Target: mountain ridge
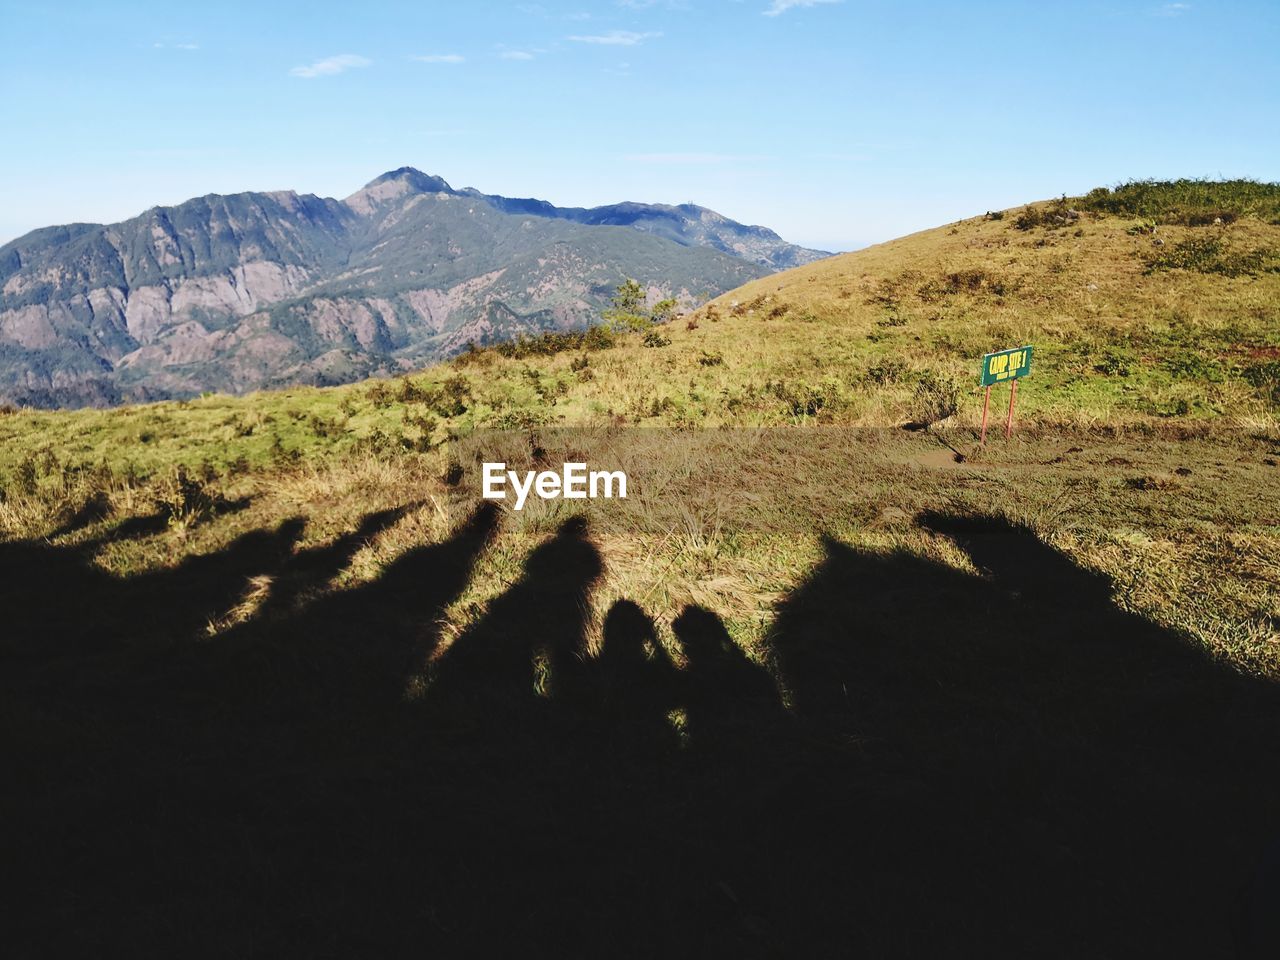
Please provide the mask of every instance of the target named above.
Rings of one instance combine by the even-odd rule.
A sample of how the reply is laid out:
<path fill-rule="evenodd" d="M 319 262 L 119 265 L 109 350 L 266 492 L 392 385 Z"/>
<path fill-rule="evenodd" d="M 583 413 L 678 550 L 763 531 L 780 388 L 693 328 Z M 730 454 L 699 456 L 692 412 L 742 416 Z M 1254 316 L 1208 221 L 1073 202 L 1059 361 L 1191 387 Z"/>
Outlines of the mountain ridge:
<path fill-rule="evenodd" d="M 376 177 L 343 200 L 285 190 L 204 195 L 112 224 L 73 224 L 40 228 L 0 247 L 0 400 L 35 406 L 102 405 L 303 383 L 326 384 L 410 369 L 455 353 L 470 343 L 490 343 L 529 332 L 580 327 L 594 320 L 621 278 L 635 276 L 656 299 L 671 296 L 689 307 L 794 260 L 809 262 L 824 254 L 787 244 L 766 228 L 745 226 L 702 207 L 629 204 L 587 210 L 454 189 L 445 179 L 403 166 Z"/>

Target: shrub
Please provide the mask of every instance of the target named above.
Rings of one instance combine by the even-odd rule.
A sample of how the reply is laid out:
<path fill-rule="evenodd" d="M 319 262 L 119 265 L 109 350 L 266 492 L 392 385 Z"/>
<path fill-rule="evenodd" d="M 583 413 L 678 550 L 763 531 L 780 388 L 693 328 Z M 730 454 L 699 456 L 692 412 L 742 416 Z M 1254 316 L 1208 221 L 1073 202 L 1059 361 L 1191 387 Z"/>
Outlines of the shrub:
<path fill-rule="evenodd" d="M 1221 181 L 1183 179 L 1172 181 L 1133 181 L 1110 188 L 1097 188 L 1076 202 L 1081 208 L 1100 213 L 1146 220 L 1156 223 L 1195 226 L 1232 222 L 1240 217 L 1251 215 L 1271 222 L 1280 215 L 1280 184 L 1240 179 Z"/>
<path fill-rule="evenodd" d="M 589 350 L 601 350 L 613 347 L 616 341 L 612 332 L 602 325 L 597 325 L 589 328 L 585 333 L 582 343 L 583 348 Z"/>
<path fill-rule="evenodd" d="M 982 268 L 971 268 L 946 274 L 940 279 L 930 280 L 920 287 L 917 292 L 921 300 L 927 303 L 935 303 L 943 298 L 963 293 L 975 294 L 989 293 L 996 296 L 1004 296 L 1007 291 L 1006 283 L 1001 277 Z"/>
<path fill-rule="evenodd" d="M 1220 365 L 1214 360 L 1205 357 L 1202 353 L 1188 350 L 1183 350 L 1165 359 L 1164 366 L 1174 377 L 1202 382 L 1222 382 L 1223 374 Z"/>
<path fill-rule="evenodd" d="M 291 466 L 301 461 L 302 455 L 300 450 L 296 449 L 291 450 L 286 448 L 280 435 L 276 433 L 273 437 L 270 453 L 273 463 L 279 467 Z"/>
<path fill-rule="evenodd" d="M 867 382 L 882 386 L 897 383 L 905 378 L 907 371 L 907 365 L 903 360 L 889 359 L 880 364 L 873 365 L 868 368 L 865 378 Z"/>
<path fill-rule="evenodd" d="M 723 356 L 718 352 L 713 352 L 701 351 L 698 361 L 699 365 L 706 367 L 711 367 L 723 365 Z"/>
<path fill-rule="evenodd" d="M 768 381 L 765 385 L 765 390 L 781 400 L 790 414 L 795 417 L 814 417 L 837 406 L 841 398 L 839 384 L 830 378 L 816 384 L 800 380 L 790 381 Z"/>
<path fill-rule="evenodd" d="M 1072 207 L 1065 196 L 1064 196 L 1044 206 L 1025 206 L 1015 221 L 1015 227 L 1022 231 L 1028 231 L 1037 227 L 1044 227 L 1048 229 L 1056 229 L 1077 224 L 1080 216 L 1079 211 Z"/>
<path fill-rule="evenodd" d="M 312 413 L 308 420 L 309 428 L 314 435 L 320 438 L 327 438 L 336 436 L 341 433 L 341 428 L 336 420 L 327 419 L 318 414 Z"/>
<path fill-rule="evenodd" d="M 1015 220 L 1014 224 L 1017 229 L 1023 231 L 1027 231 L 1039 226 L 1043 223 L 1043 217 L 1041 212 L 1038 208 L 1028 205 L 1021 212 Z"/>
<path fill-rule="evenodd" d="M 1147 273 L 1164 270 L 1180 269 L 1207 274 L 1215 274 L 1230 277 L 1255 276 L 1259 273 L 1280 269 L 1277 259 L 1280 255 L 1274 250 L 1260 248 L 1247 252 L 1234 252 L 1221 237 L 1190 237 L 1170 247 L 1161 248 L 1146 260 Z"/>
<path fill-rule="evenodd" d="M 922 376 L 916 387 L 911 403 L 911 415 L 914 423 L 926 428 L 953 416 L 958 409 L 960 386 L 954 379 L 948 375 L 927 371 Z"/>
<path fill-rule="evenodd" d="M 390 406 L 394 400 L 394 395 L 388 384 L 382 380 L 376 380 L 369 388 L 366 393 L 366 397 L 375 408 L 380 409 Z"/>
<path fill-rule="evenodd" d="M 1094 368 L 1098 372 L 1110 376 L 1128 377 L 1131 372 L 1132 358 L 1125 353 L 1113 349 L 1106 352 Z"/>
<path fill-rule="evenodd" d="M 472 396 L 468 380 L 461 375 L 454 375 L 447 378 L 429 398 L 428 404 L 439 416 L 447 418 L 460 415 L 465 412 L 472 400 Z"/>
<path fill-rule="evenodd" d="M 212 517 L 222 501 L 206 487 L 205 483 L 189 474 L 185 466 L 179 465 L 174 471 L 159 487 L 157 494 L 157 507 L 167 519 L 170 525 L 187 528 L 192 527 Z"/>
<path fill-rule="evenodd" d="M 896 314 L 881 318 L 876 321 L 877 326 L 886 327 L 900 327 L 908 325 L 908 320 L 904 317 Z"/>
<path fill-rule="evenodd" d="M 29 455 L 18 463 L 15 471 L 14 486 L 20 494 L 29 497 L 35 496 L 38 490 L 38 474 L 36 461 L 34 456 Z"/>
<path fill-rule="evenodd" d="M 668 322 L 674 318 L 678 304 L 675 299 L 668 298 L 660 301 L 653 306 L 650 317 L 653 322 L 659 324 Z"/>
<path fill-rule="evenodd" d="M 650 330 L 644 336 L 642 343 L 643 346 L 649 348 L 659 348 L 668 346 L 672 341 L 656 330 Z"/>
<path fill-rule="evenodd" d="M 1268 361 L 1251 365 L 1245 368 L 1241 374 L 1244 380 L 1259 391 L 1264 397 L 1274 404 L 1280 405 L 1280 361 Z"/>

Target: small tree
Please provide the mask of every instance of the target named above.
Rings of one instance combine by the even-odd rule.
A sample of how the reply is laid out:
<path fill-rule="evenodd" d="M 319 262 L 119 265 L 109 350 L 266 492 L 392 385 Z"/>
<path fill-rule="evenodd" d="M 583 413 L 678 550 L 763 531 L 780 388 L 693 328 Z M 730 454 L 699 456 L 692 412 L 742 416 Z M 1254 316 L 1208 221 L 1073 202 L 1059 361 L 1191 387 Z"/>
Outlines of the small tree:
<path fill-rule="evenodd" d="M 617 287 L 612 302 L 615 310 L 631 314 L 640 314 L 645 310 L 647 299 L 647 293 L 638 281 L 628 277 L 624 282 Z"/>
<path fill-rule="evenodd" d="M 607 329 L 612 332 L 647 332 L 656 324 L 668 323 L 674 317 L 679 304 L 674 298 L 666 298 L 659 301 L 650 309 L 647 304 L 647 293 L 637 280 L 628 278 L 616 288 L 615 295 L 611 298 L 612 306 L 603 313 Z"/>
<path fill-rule="evenodd" d="M 645 290 L 636 280 L 628 278 L 616 288 L 615 294 L 612 298 L 612 307 L 604 312 L 604 318 L 613 332 L 643 332 L 649 329 L 653 322 L 647 308 L 647 295 Z"/>
<path fill-rule="evenodd" d="M 668 322 L 674 318 L 678 304 L 676 300 L 672 298 L 667 298 L 658 302 L 653 308 L 651 312 L 651 318 L 653 322 L 659 324 Z"/>

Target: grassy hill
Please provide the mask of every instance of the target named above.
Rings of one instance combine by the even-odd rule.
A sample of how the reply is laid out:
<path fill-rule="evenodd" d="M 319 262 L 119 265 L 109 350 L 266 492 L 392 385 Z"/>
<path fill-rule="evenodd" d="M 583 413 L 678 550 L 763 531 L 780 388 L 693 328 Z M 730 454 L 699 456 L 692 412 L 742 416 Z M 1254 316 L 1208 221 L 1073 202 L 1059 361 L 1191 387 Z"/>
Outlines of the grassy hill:
<path fill-rule="evenodd" d="M 13 411 L 0 418 L 4 694 L 15 781 L 35 785 L 9 804 L 23 831 L 4 842 L 28 880 L 10 941 L 29 948 L 125 942 L 191 952 L 191 928 L 208 954 L 284 946 L 307 952 L 392 952 L 410 942 L 452 952 L 584 953 L 607 937 L 627 955 L 733 951 L 742 956 L 947 954 L 970 942 L 995 955 L 1222 955 L 1248 925 L 1241 892 L 1280 823 L 1276 731 L 1280 726 L 1280 425 L 1280 188 L 1268 184 L 1139 184 L 977 217 L 755 281 L 685 317 L 635 332 L 557 333 L 475 351 L 403 379 L 94 411 Z M 627 501 L 535 502 L 519 513 L 478 509 L 478 460 L 498 455 L 515 465 L 577 459 L 626 468 L 635 485 Z M 977 448 L 980 354 L 1027 343 L 1037 349 L 1014 437 Z M 151 865 L 121 878 L 93 866 L 68 879 L 65 862 L 112 863 L 114 844 L 151 849 Z M 550 862 L 582 869 L 582 886 L 548 884 Z"/>

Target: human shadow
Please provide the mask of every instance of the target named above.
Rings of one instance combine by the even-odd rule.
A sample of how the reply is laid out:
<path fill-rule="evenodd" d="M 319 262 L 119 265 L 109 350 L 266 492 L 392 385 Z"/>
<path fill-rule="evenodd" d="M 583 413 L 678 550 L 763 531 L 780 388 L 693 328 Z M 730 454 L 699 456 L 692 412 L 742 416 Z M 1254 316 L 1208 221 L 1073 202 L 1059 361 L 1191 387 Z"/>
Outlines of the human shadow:
<path fill-rule="evenodd" d="M 2 855 L 22 881 L 5 938 L 17 957 L 109 951 L 127 944 L 138 955 L 730 956 L 1224 956 L 1266 941 L 1267 841 L 1280 833 L 1280 705 L 1274 685 L 1225 669 L 1183 638 L 1116 607 L 1106 579 L 1082 569 L 1024 529 L 999 518 L 924 514 L 920 526 L 960 548 L 976 573 L 902 551 L 870 552 L 827 539 L 823 559 L 779 607 L 764 650 L 748 657 L 715 612 L 686 606 L 664 640 L 651 614 L 629 599 L 608 608 L 595 650 L 593 604 L 605 563 L 583 519 L 569 519 L 530 552 L 519 575 L 446 645 L 441 617 L 463 594 L 500 521 L 488 506 L 442 539 L 407 551 L 366 584 L 320 593 L 363 544 L 400 514 L 376 513 L 328 546 L 296 551 L 297 523 L 242 538 L 217 555 L 125 582 L 104 576 L 78 548 L 4 543 L 0 557 L 23 568 L 6 596 L 20 637 L 4 645 L 7 743 L 12 747 Z M 246 622 L 203 637 L 197 623 L 263 569 L 279 587 Z M 90 601 L 97 612 L 57 610 L 55 583 Z M 123 645 L 134 653 L 105 672 L 95 652 Z M 127 599 L 153 607 L 131 639 Z M 57 661 L 31 659 L 42 646 L 63 651 Z"/>
<path fill-rule="evenodd" d="M 1025 529 L 998 518 L 924 514 L 920 525 L 954 541 L 981 572 L 977 577 L 911 554 L 859 552 L 829 540 L 824 561 L 785 602 L 771 632 L 775 659 L 801 723 L 836 740 L 823 763 L 824 781 L 802 792 L 815 800 L 779 845 L 787 860 L 772 877 L 803 876 L 824 895 L 796 905 L 783 926 L 810 931 L 812 945 L 854 944 L 873 953 L 952 953 L 963 942 L 1003 955 L 1231 955 L 1243 887 L 1269 838 L 1280 834 L 1279 702 L 1274 687 L 1213 662 L 1189 641 L 1115 607 L 1106 578 L 1080 568 Z"/>
<path fill-rule="evenodd" d="M 94 562 L 94 555 L 105 539 L 93 538 L 74 545 L 55 546 L 43 540 L 0 542 L 0 609 L 5 610 L 5 627 L 0 652 L 16 661 L 44 662 L 142 649 L 159 644 L 177 644 L 199 635 L 210 621 L 234 604 L 252 577 L 271 573 L 285 563 L 303 528 L 300 520 L 287 520 L 273 529 L 248 532 L 217 552 L 189 557 L 174 566 L 121 577 L 107 572 Z M 127 532 L 140 537 L 154 532 L 144 517 Z"/>

